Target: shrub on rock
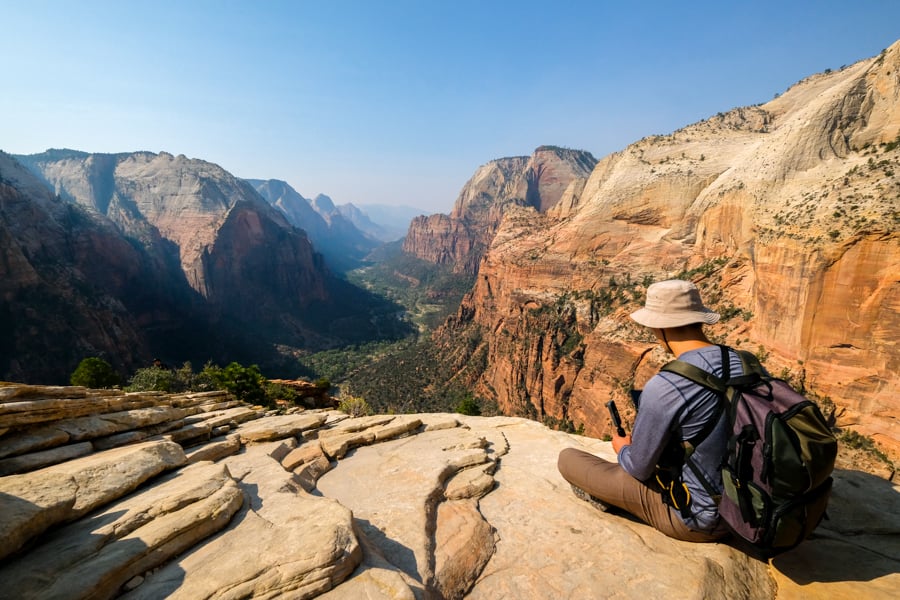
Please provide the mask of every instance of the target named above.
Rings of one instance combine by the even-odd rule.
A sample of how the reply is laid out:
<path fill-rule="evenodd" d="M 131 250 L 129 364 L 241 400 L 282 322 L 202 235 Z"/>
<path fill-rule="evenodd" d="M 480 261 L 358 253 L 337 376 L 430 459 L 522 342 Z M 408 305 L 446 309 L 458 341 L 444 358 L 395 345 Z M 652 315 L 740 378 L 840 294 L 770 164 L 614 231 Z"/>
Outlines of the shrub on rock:
<path fill-rule="evenodd" d="M 70 382 L 72 385 L 93 388 L 112 388 L 120 383 L 120 377 L 108 362 L 98 357 L 90 357 L 82 360 L 71 375 Z"/>

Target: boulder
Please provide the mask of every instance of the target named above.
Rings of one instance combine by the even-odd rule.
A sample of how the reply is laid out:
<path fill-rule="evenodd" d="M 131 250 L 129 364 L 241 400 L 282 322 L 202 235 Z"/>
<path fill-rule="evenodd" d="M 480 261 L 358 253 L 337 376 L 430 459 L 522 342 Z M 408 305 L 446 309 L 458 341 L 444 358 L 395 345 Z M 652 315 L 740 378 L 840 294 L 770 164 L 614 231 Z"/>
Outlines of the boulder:
<path fill-rule="evenodd" d="M 479 511 L 477 500 L 454 500 L 440 503 L 437 510 L 434 550 L 434 586 L 442 598 L 461 598 L 470 587 L 492 556 L 496 548 L 496 544 L 493 527 L 486 521 Z"/>

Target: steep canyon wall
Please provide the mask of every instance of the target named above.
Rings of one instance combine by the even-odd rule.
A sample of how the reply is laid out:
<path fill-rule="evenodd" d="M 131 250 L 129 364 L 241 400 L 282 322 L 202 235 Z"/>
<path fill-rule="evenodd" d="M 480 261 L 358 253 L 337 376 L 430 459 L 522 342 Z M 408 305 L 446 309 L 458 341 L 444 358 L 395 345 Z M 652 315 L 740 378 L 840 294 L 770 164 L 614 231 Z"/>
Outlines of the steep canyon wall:
<path fill-rule="evenodd" d="M 505 412 L 533 417 L 598 436 L 610 431 L 603 404 L 612 397 L 626 403 L 629 386 L 640 386 L 666 358 L 646 333 L 626 316 L 640 305 L 648 283 L 672 277 L 693 279 L 724 319 L 709 331 L 716 340 L 762 353 L 769 370 L 807 389 L 824 403 L 834 402 L 837 424 L 853 426 L 900 457 L 900 351 L 896 346 L 900 309 L 900 43 L 880 55 L 834 72 L 811 76 L 769 103 L 725 112 L 667 135 L 649 137 L 599 161 L 581 189 L 542 212 L 525 204 L 507 208 L 478 270 L 477 283 L 458 312 L 435 336 L 460 367 L 477 358 L 483 366 L 477 378 L 466 372 L 482 396 L 496 400 Z M 477 329 L 483 345 L 468 354 L 453 350 L 454 340 Z M 454 218 L 465 220 L 464 209 Z"/>
<path fill-rule="evenodd" d="M 495 235 L 505 212 L 511 207 L 528 206 L 540 212 L 546 212 L 563 200 L 570 202 L 575 190 L 580 190 L 597 161 L 587 152 L 550 146 L 541 146 L 529 157 L 514 157 L 495 160 L 481 166 L 462 189 L 450 215 L 437 214 L 417 217 L 411 224 L 403 245 L 404 252 L 438 265 L 450 265 L 458 272 L 472 275 L 477 271 L 479 262 Z"/>

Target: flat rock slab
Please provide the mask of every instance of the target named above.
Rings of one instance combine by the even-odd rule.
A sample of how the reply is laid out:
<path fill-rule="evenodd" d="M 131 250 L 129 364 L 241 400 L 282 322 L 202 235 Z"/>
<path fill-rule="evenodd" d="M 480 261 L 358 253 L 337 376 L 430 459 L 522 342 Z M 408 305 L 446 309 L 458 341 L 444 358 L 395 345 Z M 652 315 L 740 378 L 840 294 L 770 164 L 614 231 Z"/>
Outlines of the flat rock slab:
<path fill-rule="evenodd" d="M 421 420 L 413 416 L 378 416 L 347 420 L 332 429 L 321 431 L 318 436 L 320 445 L 325 454 L 331 458 L 339 459 L 344 457 L 350 449 L 404 436 L 418 429 L 422 424 Z"/>
<path fill-rule="evenodd" d="M 64 473 L 48 473 L 41 477 L 21 476 L 11 476 L 0 478 L 0 559 L 6 557 L 19 549 L 27 541 L 45 531 L 51 526 L 68 518 L 75 503 L 78 487 L 73 477 Z"/>
<path fill-rule="evenodd" d="M 507 417 L 482 418 L 450 414 L 382 415 L 354 419 L 334 410 L 312 410 L 277 416 L 239 405 L 220 392 L 203 395 L 124 394 L 120 391 L 0 385 L 0 468 L 29 471 L 0 477 L 0 598 L 223 598 L 423 599 L 428 598 L 715 598 L 796 600 L 808 598 L 894 599 L 900 586 L 900 486 L 857 471 L 837 471 L 828 517 L 809 542 L 766 563 L 754 560 L 724 544 L 689 544 L 673 540 L 622 514 L 600 512 L 574 496 L 555 468 L 560 449 L 575 446 L 614 461 L 610 443 L 549 430 L 537 422 Z M 194 444 L 213 435 L 222 436 L 185 451 L 173 439 Z M 132 443 L 99 453 L 102 446 Z"/>
<path fill-rule="evenodd" d="M 41 396 L 14 396 L 7 402 L 0 401 L 0 427 L 21 426 L 33 424 L 53 422 L 63 419 L 152 407 L 158 402 L 160 396 L 149 393 L 125 394 L 116 390 L 90 390 L 88 395 L 73 397 Z"/>
<path fill-rule="evenodd" d="M 114 597 L 127 582 L 177 555 L 224 527 L 243 503 L 243 494 L 224 466 L 202 463 L 187 468 L 159 481 L 87 518 L 54 531 L 26 555 L 0 568 L 0 580 L 4 581 L 3 597 L 46 600 L 99 599 Z"/>
<path fill-rule="evenodd" d="M 469 466 L 486 463 L 488 458 L 484 440 L 467 429 L 457 427 L 419 433 L 412 436 L 359 448 L 340 461 L 335 469 L 321 476 L 317 485 L 319 491 L 327 497 L 336 499 L 352 510 L 359 529 L 388 561 L 418 583 L 417 594 L 436 593 L 440 586 L 435 575 L 435 530 L 440 527 L 437 506 L 444 498 L 444 483 L 456 473 Z M 378 428 L 390 424 L 380 423 Z"/>
<path fill-rule="evenodd" d="M 91 510 L 124 496 L 149 479 L 165 471 L 185 464 L 186 458 L 181 447 L 173 442 L 159 441 L 133 445 L 97 453 L 25 474 L 0 478 L 0 509 L 3 515 L 3 526 L 7 535 L 0 549 L 0 554 L 7 555 L 18 549 L 22 543 L 53 525 L 78 518 Z"/>
<path fill-rule="evenodd" d="M 222 458 L 238 453 L 241 447 L 239 435 L 235 434 L 231 434 L 219 439 L 215 439 L 211 440 L 207 443 L 194 448 L 186 452 L 186 456 L 189 463 L 194 463 L 204 461 L 216 461 Z"/>
<path fill-rule="evenodd" d="M 413 588 L 420 589 L 420 586 L 407 575 L 385 560 L 365 536 L 360 536 L 360 544 L 363 549 L 363 560 L 350 577 L 332 590 L 324 593 L 317 597 L 321 600 L 417 600 Z"/>
<path fill-rule="evenodd" d="M 300 466 L 305 463 L 311 462 L 321 456 L 323 456 L 323 452 L 317 440 L 303 443 L 303 444 L 289 452 L 281 461 L 283 467 L 287 470 L 293 471 L 296 467 Z"/>
<path fill-rule="evenodd" d="M 237 430 L 244 444 L 282 439 L 300 435 L 303 431 L 318 428 L 325 423 L 327 416 L 321 413 L 307 414 L 303 413 L 298 415 L 286 415 L 269 417 L 241 425 Z"/>
<path fill-rule="evenodd" d="M 81 442 L 30 453 L 0 460 L 0 476 L 21 473 L 60 463 L 90 454 L 95 450 L 91 442 Z"/>
<path fill-rule="evenodd" d="M 464 420 L 476 436 L 485 429 L 502 432 L 510 445 L 494 475 L 498 486 L 479 501 L 480 512 L 497 533 L 497 548 L 466 598 L 587 598 L 604 597 L 627 598 L 721 598 L 770 599 L 775 594 L 764 565 L 722 544 L 692 544 L 671 540 L 648 526 L 614 514 L 601 512 L 575 497 L 555 467 L 560 449 L 581 444 L 583 449 L 613 460 L 611 444 L 552 431 L 535 422 L 505 417 L 502 421 L 468 418 Z"/>
<path fill-rule="evenodd" d="M 130 492 L 143 482 L 163 472 L 186 464 L 186 457 L 182 448 L 178 444 L 168 441 L 151 441 L 108 450 L 41 470 L 32 473 L 38 476 L 44 472 L 58 472 L 70 474 L 79 486 L 72 517 L 80 516 L 97 507 L 121 497 Z"/>
<path fill-rule="evenodd" d="M 69 441 L 69 434 L 51 426 L 36 426 L 23 432 L 14 432 L 0 438 L 0 457 L 14 456 L 65 444 Z"/>
<path fill-rule="evenodd" d="M 122 597 L 132 600 L 161 598 L 193 600 L 200 598 L 235 599 L 246 598 L 311 598 L 331 589 L 350 575 L 362 559 L 362 551 L 353 530 L 352 516 L 349 510 L 332 500 L 307 494 L 269 453 L 271 449 L 262 444 L 223 461 L 240 483 L 247 501 L 230 526 L 219 535 L 146 577 L 142 584 Z"/>
<path fill-rule="evenodd" d="M 222 410 L 202 413 L 196 416 L 198 421 L 203 421 L 212 428 L 223 426 L 232 426 L 254 420 L 260 417 L 260 412 L 249 407 L 234 407 L 226 410 Z"/>
<path fill-rule="evenodd" d="M 165 422 L 178 420 L 184 418 L 186 413 L 184 409 L 165 406 L 158 406 L 82 417 L 62 420 L 54 423 L 53 427 L 66 433 L 72 441 L 86 440 L 134 429 L 138 429 Z"/>
<path fill-rule="evenodd" d="M 900 590 L 900 486 L 863 472 L 838 470 L 834 475 L 835 480 L 828 510 L 828 520 L 823 521 L 814 534 L 814 539 L 802 544 L 797 548 L 771 560 L 772 572 L 778 587 L 778 600 L 832 599 L 837 598 L 894 600 Z"/>

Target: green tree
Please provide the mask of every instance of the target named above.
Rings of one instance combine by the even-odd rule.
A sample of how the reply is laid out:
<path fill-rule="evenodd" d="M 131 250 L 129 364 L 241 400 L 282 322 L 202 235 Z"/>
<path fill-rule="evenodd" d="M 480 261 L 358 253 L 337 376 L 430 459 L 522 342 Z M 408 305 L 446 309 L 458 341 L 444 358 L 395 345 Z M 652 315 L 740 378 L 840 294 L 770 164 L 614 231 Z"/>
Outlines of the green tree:
<path fill-rule="evenodd" d="M 127 388 L 128 391 L 150 391 L 173 392 L 174 374 L 172 371 L 155 366 L 138 369 L 132 377 Z"/>
<path fill-rule="evenodd" d="M 190 362 L 186 360 L 180 368 L 176 369 L 163 368 L 155 365 L 150 367 L 138 369 L 129 381 L 127 391 L 160 391 L 169 393 L 209 391 L 220 385 L 214 381 L 210 374 L 210 363 L 199 373 L 195 373 Z"/>
<path fill-rule="evenodd" d="M 480 416 L 481 414 L 480 402 L 470 394 L 466 394 L 459 402 L 456 407 L 455 411 L 460 414 L 471 416 Z"/>
<path fill-rule="evenodd" d="M 296 391 L 288 386 L 278 383 L 267 382 L 265 386 L 265 391 L 268 405 L 276 405 L 279 400 L 295 405 L 301 400 Z"/>
<path fill-rule="evenodd" d="M 120 384 L 120 377 L 108 362 L 98 357 L 90 357 L 82 360 L 71 375 L 70 380 L 71 385 L 82 386 L 90 388 L 110 388 Z"/>
<path fill-rule="evenodd" d="M 253 404 L 261 404 L 265 405 L 269 403 L 265 388 L 266 380 L 255 364 L 245 367 L 236 362 L 232 362 L 223 369 L 213 365 L 207 365 L 201 374 L 210 377 L 215 383 L 236 396 L 239 400 Z"/>

